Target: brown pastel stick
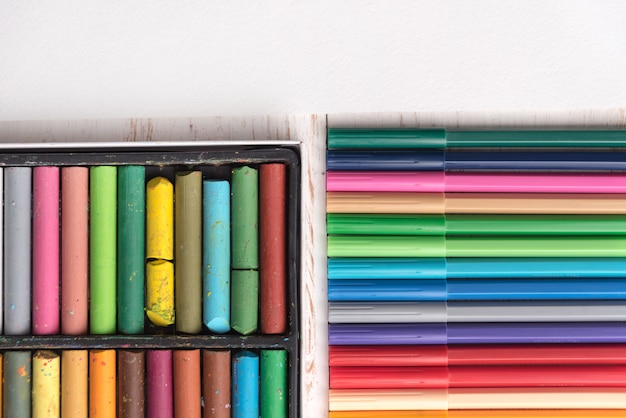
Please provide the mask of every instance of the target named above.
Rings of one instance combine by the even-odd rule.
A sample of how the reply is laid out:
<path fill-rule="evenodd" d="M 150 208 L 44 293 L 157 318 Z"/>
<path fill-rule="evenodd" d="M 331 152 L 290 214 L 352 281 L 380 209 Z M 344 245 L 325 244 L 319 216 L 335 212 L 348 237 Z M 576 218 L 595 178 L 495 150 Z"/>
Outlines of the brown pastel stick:
<path fill-rule="evenodd" d="M 61 303 L 61 334 L 79 335 L 88 333 L 88 264 L 89 232 L 88 225 L 89 167 L 63 167 L 61 171 Z"/>
<path fill-rule="evenodd" d="M 282 164 L 262 164 L 259 171 L 259 207 L 260 263 L 259 267 L 260 293 L 260 332 L 266 334 L 277 334 L 284 333 L 287 325 L 286 304 L 287 285 L 286 272 L 286 166 Z"/>
<path fill-rule="evenodd" d="M 203 372 L 202 376 L 204 405 L 203 418 L 231 418 L 231 352 L 228 350 L 205 350 L 203 352 Z"/>
<path fill-rule="evenodd" d="M 201 418 L 201 382 L 200 349 L 194 350 L 175 350 L 173 353 L 173 370 L 174 374 L 173 378 L 174 398 L 174 417 L 187 418 Z"/>
<path fill-rule="evenodd" d="M 119 350 L 118 355 L 118 400 L 117 404 L 118 408 L 118 418 L 143 418 L 144 414 L 145 394 L 144 395 L 145 355 L 144 350 Z"/>

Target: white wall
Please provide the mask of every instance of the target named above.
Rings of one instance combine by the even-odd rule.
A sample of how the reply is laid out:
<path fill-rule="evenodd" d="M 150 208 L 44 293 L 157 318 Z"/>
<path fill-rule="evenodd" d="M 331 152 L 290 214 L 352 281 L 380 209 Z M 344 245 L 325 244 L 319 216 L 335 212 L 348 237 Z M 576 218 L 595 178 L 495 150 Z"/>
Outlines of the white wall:
<path fill-rule="evenodd" d="M 258 1 L 3 1 L 0 7 L 0 120 L 13 120 L 199 116 L 204 115 L 397 111 L 504 109 L 564 109 L 626 106 L 626 1 L 529 0 L 447 1 L 380 0 Z"/>

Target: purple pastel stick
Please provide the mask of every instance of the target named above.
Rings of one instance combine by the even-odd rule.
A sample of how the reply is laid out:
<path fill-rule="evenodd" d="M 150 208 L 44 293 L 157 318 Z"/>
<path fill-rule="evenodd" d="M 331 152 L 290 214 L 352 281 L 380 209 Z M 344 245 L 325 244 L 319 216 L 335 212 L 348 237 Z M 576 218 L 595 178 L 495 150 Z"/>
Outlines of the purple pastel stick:
<path fill-rule="evenodd" d="M 147 350 L 147 357 L 147 418 L 173 418 L 173 401 L 172 350 Z"/>
<path fill-rule="evenodd" d="M 544 323 L 448 323 L 448 344 L 455 344 L 541 343 L 611 343 L 626 342 L 626 322 L 570 322 L 566 323 L 560 322 L 547 322 Z"/>
<path fill-rule="evenodd" d="M 329 324 L 329 345 L 404 345 L 427 344 L 446 344 L 446 324 L 425 323 L 427 324 Z"/>

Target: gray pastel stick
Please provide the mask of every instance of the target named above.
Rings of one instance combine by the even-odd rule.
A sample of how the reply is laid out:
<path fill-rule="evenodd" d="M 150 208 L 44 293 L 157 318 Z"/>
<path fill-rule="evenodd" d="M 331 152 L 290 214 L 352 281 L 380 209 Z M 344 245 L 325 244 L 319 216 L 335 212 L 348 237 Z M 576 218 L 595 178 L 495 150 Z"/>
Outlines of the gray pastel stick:
<path fill-rule="evenodd" d="M 440 302 L 330 302 L 329 307 L 329 323 L 413 323 L 446 322 L 446 302 Z"/>
<path fill-rule="evenodd" d="M 3 417 L 31 417 L 31 379 L 32 381 L 31 353 L 27 351 L 6 351 L 4 354 L 4 363 L 3 367 L 4 371 L 3 394 Z"/>
<path fill-rule="evenodd" d="M 4 333 L 8 335 L 26 335 L 31 333 L 31 185 L 32 169 L 28 167 L 10 167 L 5 169 L 4 176 L 4 299 Z"/>

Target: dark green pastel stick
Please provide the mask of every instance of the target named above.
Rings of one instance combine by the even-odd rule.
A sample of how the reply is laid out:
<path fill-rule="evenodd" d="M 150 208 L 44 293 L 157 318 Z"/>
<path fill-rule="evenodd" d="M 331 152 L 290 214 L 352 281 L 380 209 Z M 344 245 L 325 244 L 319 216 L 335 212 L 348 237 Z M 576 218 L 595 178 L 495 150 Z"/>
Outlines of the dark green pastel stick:
<path fill-rule="evenodd" d="M 118 295 L 117 299 L 118 319 L 118 332 L 125 334 L 142 334 L 144 330 L 144 316 L 145 249 L 145 166 L 123 166 L 118 168 L 118 259 L 117 263 L 118 271 Z"/>
<path fill-rule="evenodd" d="M 176 173 L 175 181 L 175 294 L 176 330 L 183 333 L 196 334 L 202 331 L 202 173 L 198 171 Z"/>
<path fill-rule="evenodd" d="M 337 128 L 328 130 L 328 149 L 382 149 L 405 148 L 444 148 L 446 145 L 446 131 L 443 129 L 341 129 Z"/>
<path fill-rule="evenodd" d="M 232 215 L 231 220 L 232 237 L 231 239 L 232 253 L 232 260 L 231 264 L 233 269 L 258 269 L 258 170 L 250 167 L 245 166 L 232 169 L 231 204 Z"/>
<path fill-rule="evenodd" d="M 492 131 L 447 131 L 447 147 L 454 147 L 622 147 L 626 146 L 626 131 L 597 130 L 579 131 L 556 130 L 552 131 L 535 131 L 531 130 L 523 131 Z"/>
<path fill-rule="evenodd" d="M 113 166 L 98 166 L 90 168 L 90 330 L 92 334 L 114 334 L 116 330 L 116 248 L 117 226 L 117 168 Z"/>
<path fill-rule="evenodd" d="M 451 214 L 445 215 L 400 214 L 358 214 L 328 213 L 327 218 L 327 233 L 333 235 L 495 235 L 626 235 L 626 216 L 622 215 L 480 215 Z"/>
<path fill-rule="evenodd" d="M 256 331 L 258 324 L 258 290 L 259 280 L 258 271 L 254 270 L 233 270 L 231 274 L 231 327 L 240 334 L 247 335 Z"/>
<path fill-rule="evenodd" d="M 3 417 L 31 417 L 31 388 L 32 374 L 31 353 L 28 351 L 6 351 L 3 355 L 4 364 L 3 365 L 4 374 L 3 383 Z"/>
<path fill-rule="evenodd" d="M 261 418 L 287 418 L 288 397 L 287 376 L 287 354 L 286 350 L 262 350 L 260 358 L 260 371 L 261 375 L 260 392 L 260 402 Z"/>

